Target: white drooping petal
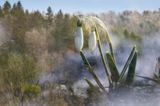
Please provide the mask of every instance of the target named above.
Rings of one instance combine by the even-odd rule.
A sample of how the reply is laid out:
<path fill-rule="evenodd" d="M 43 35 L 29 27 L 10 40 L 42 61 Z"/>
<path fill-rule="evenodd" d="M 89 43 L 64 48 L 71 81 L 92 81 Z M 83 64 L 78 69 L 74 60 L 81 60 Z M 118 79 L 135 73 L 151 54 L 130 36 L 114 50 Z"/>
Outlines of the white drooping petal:
<path fill-rule="evenodd" d="M 96 36 L 96 34 L 94 30 L 93 33 L 92 31 L 89 37 L 88 45 L 90 50 L 93 51 L 96 47 L 97 43 Z"/>
<path fill-rule="evenodd" d="M 77 27 L 75 35 L 75 47 L 77 51 L 80 51 L 83 47 L 84 40 L 83 39 L 83 32 L 82 27 Z"/>

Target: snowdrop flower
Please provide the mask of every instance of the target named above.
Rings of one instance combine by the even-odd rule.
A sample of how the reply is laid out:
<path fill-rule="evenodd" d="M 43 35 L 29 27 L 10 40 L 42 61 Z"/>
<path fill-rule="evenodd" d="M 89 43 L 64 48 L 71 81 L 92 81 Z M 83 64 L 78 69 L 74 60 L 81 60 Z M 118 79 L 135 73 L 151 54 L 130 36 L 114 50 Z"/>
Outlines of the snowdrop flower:
<path fill-rule="evenodd" d="M 83 48 L 84 38 L 83 40 L 83 35 L 82 22 L 81 24 L 80 19 L 77 23 L 77 28 L 75 34 L 75 47 L 77 51 L 79 51 Z"/>
<path fill-rule="evenodd" d="M 89 37 L 88 44 L 90 50 L 92 51 L 96 48 L 97 42 L 96 35 L 95 31 L 92 31 Z"/>

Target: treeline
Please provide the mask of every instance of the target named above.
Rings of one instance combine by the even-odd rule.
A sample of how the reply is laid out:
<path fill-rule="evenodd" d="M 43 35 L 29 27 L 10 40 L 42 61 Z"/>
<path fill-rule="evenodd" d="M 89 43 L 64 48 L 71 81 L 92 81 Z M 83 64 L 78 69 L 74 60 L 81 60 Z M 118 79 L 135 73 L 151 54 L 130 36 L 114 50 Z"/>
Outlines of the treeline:
<path fill-rule="evenodd" d="M 7 1 L 6 1 L 3 6 L 0 7 L 0 16 L 1 20 L 5 21 L 12 34 L 11 33 L 12 40 L 14 40 L 16 44 L 20 46 L 22 49 L 26 49 L 25 39 L 25 35 L 27 31 L 30 31 L 35 28 L 37 29 L 40 28 L 46 29 L 51 35 L 51 39 L 55 39 L 55 44 L 54 44 L 57 50 L 59 50 L 66 47 L 63 46 L 68 46 L 69 43 L 71 43 L 71 36 L 73 36 L 74 29 L 75 25 L 76 17 L 72 16 L 71 16 L 68 14 L 63 14 L 63 13 L 60 9 L 58 13 L 54 14 L 51 7 L 48 7 L 47 12 L 45 15 L 41 13 L 37 10 L 38 11 L 29 12 L 28 10 L 24 10 L 24 9 L 20 1 L 19 1 L 11 6 L 11 4 Z M 64 44 L 64 45 L 60 47 L 58 46 L 63 42 Z M 50 47 L 50 51 L 52 48 L 54 51 L 54 48 Z M 60 39 L 63 40 L 63 41 L 60 41 Z M 68 44 L 65 44 L 66 43 Z"/>
<path fill-rule="evenodd" d="M 131 11 L 127 10 L 120 13 L 116 13 L 113 11 L 109 11 L 105 13 L 100 14 L 99 16 L 105 23 L 108 27 L 110 31 L 111 32 L 119 36 L 128 35 L 126 36 L 132 37 L 132 35 L 140 36 L 144 36 L 148 35 L 151 36 L 158 32 L 160 32 L 160 14 L 160 8 L 159 10 L 149 11 L 151 10 L 146 10 L 141 13 L 137 11 Z M 129 34 L 130 33 L 132 34 Z"/>
<path fill-rule="evenodd" d="M 68 14 L 64 14 L 60 9 L 58 13 L 54 13 L 51 7 L 47 7 L 47 13 L 43 14 L 37 10 L 30 12 L 24 9 L 20 1 L 11 5 L 7 0 L 0 8 L 0 24 L 4 27 L 7 34 L 2 36 L 7 36 L 9 39 L 4 42 L 0 47 L 0 92 L 6 92 L 6 91 L 20 94 L 24 93 L 22 89 L 24 89 L 24 85 L 28 87 L 29 86 L 37 84 L 39 76 L 43 72 L 52 70 L 57 64 L 63 64 L 63 59 L 64 52 L 69 49 L 73 49 L 73 39 L 74 31 L 76 24 L 77 18 Z"/>

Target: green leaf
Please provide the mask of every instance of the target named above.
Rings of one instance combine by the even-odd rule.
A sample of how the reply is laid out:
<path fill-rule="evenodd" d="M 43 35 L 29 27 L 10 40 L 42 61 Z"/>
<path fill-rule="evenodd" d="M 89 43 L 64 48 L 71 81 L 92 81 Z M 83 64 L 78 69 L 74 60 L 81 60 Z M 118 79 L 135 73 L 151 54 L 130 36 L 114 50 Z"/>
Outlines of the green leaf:
<path fill-rule="evenodd" d="M 138 77 L 148 80 L 152 81 L 156 83 L 160 84 L 160 80 L 154 79 L 149 77 L 136 75 Z"/>
<path fill-rule="evenodd" d="M 93 85 L 95 84 L 92 84 L 92 82 L 85 78 L 83 79 L 86 81 L 90 88 L 95 90 L 97 88 Z"/>
<path fill-rule="evenodd" d="M 109 82 L 109 85 L 112 85 L 112 81 L 111 77 L 110 73 L 111 75 L 108 64 L 106 63 L 102 49 L 102 44 L 100 39 L 99 34 L 97 30 L 96 25 L 95 26 L 95 30 L 97 38 L 97 43 L 100 54 L 104 68 Z"/>
<path fill-rule="evenodd" d="M 88 66 L 88 71 L 92 76 L 93 78 L 101 89 L 104 91 L 105 91 L 105 89 L 103 85 L 101 83 L 97 76 L 94 72 L 93 69 L 88 61 L 82 51 L 80 51 L 80 56 L 81 54 L 82 59 L 84 62 L 84 64 Z"/>
<path fill-rule="evenodd" d="M 109 43 L 110 52 L 114 61 L 115 65 L 116 63 L 113 51 L 112 44 L 113 43 Z"/>
<path fill-rule="evenodd" d="M 129 57 L 128 57 L 127 61 L 124 66 L 124 67 L 120 75 L 119 82 L 121 82 L 124 76 L 126 71 L 127 71 L 127 69 L 131 62 L 134 56 L 136 50 L 136 46 L 134 46 L 131 52 Z"/>
<path fill-rule="evenodd" d="M 114 62 L 113 58 L 110 53 L 108 53 L 106 54 L 108 65 L 109 63 L 109 67 L 111 72 L 111 78 L 113 82 L 118 82 L 119 78 L 119 73 L 117 68 Z"/>
<path fill-rule="evenodd" d="M 80 54 L 85 66 L 88 66 L 91 70 L 92 68 L 89 62 L 86 58 L 83 52 L 81 51 L 80 50 Z"/>
<path fill-rule="evenodd" d="M 87 83 L 89 85 L 89 89 L 87 89 L 87 92 L 86 92 L 89 97 L 94 98 L 98 96 L 101 92 L 99 88 L 96 86 L 90 81 L 88 79 L 84 78 L 84 79 Z"/>
<path fill-rule="evenodd" d="M 135 52 L 135 54 L 129 66 L 127 75 L 126 79 L 126 83 L 127 85 L 131 85 L 133 83 L 135 72 L 137 59 L 137 52 Z"/>

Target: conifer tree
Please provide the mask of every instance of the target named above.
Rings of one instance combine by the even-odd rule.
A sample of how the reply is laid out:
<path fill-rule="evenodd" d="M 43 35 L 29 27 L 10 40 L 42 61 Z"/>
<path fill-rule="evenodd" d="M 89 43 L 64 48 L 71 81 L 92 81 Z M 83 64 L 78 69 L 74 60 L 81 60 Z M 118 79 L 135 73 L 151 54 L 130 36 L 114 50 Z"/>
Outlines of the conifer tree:
<path fill-rule="evenodd" d="M 47 22 L 50 26 L 52 24 L 53 18 L 53 12 L 51 7 L 49 6 L 47 9 L 47 14 L 46 12 L 47 18 Z"/>
<path fill-rule="evenodd" d="M 3 10 L 4 14 L 9 14 L 11 7 L 10 3 L 7 1 L 6 1 L 3 6 Z"/>
<path fill-rule="evenodd" d="M 1 5 L 0 8 L 0 17 L 3 17 L 3 13 Z"/>

